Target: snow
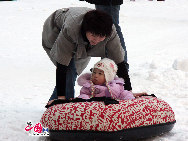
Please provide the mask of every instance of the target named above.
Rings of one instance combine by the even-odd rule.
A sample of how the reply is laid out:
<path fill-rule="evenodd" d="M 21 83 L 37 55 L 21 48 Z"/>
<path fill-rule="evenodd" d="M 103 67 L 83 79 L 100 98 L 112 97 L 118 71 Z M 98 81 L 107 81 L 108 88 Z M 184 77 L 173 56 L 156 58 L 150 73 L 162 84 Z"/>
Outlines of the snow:
<path fill-rule="evenodd" d="M 45 110 L 44 106 L 50 97 L 55 85 L 55 68 L 48 58 L 41 44 L 41 35 L 43 23 L 48 16 L 57 9 L 67 7 L 89 7 L 93 8 L 95 6 L 78 0 L 42 0 L 38 1 L 34 0 L 19 0 L 17 1 L 1 1 L 0 4 L 0 61 L 1 63 L 0 70 L 0 134 L 1 132 L 0 140 L 20 141 L 37 140 L 49 140 L 49 137 L 30 136 L 25 130 L 28 121 L 32 121 L 33 125 L 40 122 L 40 119 Z M 125 0 L 121 7 L 120 18 L 120 23 L 127 47 L 130 70 L 129 72 L 133 88 L 133 92 L 138 92 L 145 91 L 149 93 L 153 93 L 158 97 L 163 99 L 169 103 L 175 112 L 177 122 L 172 131 L 164 135 L 148 139 L 145 141 L 184 141 L 188 140 L 188 117 L 188 64 L 188 35 L 188 17 L 187 0 L 174 0 L 158 1 L 138 0 L 134 1 Z M 100 58 L 94 58 L 90 63 L 84 72 L 89 71 L 89 68 Z M 80 87 L 76 84 L 76 97 L 79 93 Z"/>

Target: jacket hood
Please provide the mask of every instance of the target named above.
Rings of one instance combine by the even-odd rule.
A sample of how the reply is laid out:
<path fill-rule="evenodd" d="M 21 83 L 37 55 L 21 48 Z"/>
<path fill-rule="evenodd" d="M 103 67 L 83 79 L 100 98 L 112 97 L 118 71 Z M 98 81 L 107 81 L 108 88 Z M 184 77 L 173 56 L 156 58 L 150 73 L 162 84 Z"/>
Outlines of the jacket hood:
<path fill-rule="evenodd" d="M 81 75 L 77 80 L 77 82 L 79 86 L 83 86 L 85 84 L 89 83 L 90 85 L 91 73 L 85 73 Z"/>
<path fill-rule="evenodd" d="M 124 79 L 123 78 L 115 77 L 114 80 L 111 81 L 107 84 L 114 84 L 112 83 L 121 84 L 123 85 L 124 83 Z"/>

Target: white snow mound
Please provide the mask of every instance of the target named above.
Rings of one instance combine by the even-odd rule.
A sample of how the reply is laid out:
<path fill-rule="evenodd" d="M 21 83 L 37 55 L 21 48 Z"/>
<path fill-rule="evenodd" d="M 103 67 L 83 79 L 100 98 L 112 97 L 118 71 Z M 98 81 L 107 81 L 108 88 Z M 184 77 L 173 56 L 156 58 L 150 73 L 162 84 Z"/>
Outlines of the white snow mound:
<path fill-rule="evenodd" d="M 172 67 L 176 70 L 182 70 L 180 71 L 188 72 L 188 58 L 184 58 L 186 59 L 176 59 L 174 62 Z"/>

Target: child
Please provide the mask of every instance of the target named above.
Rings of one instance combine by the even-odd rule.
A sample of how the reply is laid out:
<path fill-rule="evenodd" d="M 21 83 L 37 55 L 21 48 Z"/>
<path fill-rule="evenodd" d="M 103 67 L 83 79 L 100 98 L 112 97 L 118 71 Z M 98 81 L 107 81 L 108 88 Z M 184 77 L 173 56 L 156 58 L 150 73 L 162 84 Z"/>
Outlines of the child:
<path fill-rule="evenodd" d="M 103 96 L 107 97 L 111 97 L 113 98 L 122 100 L 135 99 L 135 97 L 139 95 L 139 96 L 145 94 L 143 93 L 136 93 L 134 98 L 134 96 L 133 93 L 124 89 L 124 80 L 121 78 L 116 77 L 117 70 L 117 66 L 114 61 L 107 58 L 104 58 L 95 64 L 93 70 L 92 69 L 92 74 L 90 73 L 86 73 L 80 76 L 77 81 L 78 83 L 78 85 L 83 86 L 80 91 L 80 96 L 79 94 L 78 98 L 86 99 L 90 99 L 92 97 L 103 97 Z"/>

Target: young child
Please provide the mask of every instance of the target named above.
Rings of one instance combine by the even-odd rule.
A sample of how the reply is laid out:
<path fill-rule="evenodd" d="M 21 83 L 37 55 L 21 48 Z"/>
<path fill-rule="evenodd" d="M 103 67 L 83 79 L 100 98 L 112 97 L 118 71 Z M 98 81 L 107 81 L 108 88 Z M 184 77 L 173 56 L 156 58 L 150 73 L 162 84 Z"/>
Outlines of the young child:
<path fill-rule="evenodd" d="M 86 99 L 90 99 L 92 97 L 103 97 L 103 96 L 107 97 L 111 97 L 113 98 L 122 100 L 135 99 L 135 98 L 132 92 L 125 90 L 124 89 L 124 80 L 121 78 L 116 77 L 117 70 L 117 66 L 114 61 L 107 58 L 104 58 L 95 64 L 93 69 L 92 72 L 93 73 L 86 73 L 80 76 L 77 81 L 78 83 L 78 85 L 83 86 L 80 91 L 80 96 L 79 94 L 78 98 Z M 145 93 L 143 93 L 136 93 L 136 95 L 141 95 Z"/>

